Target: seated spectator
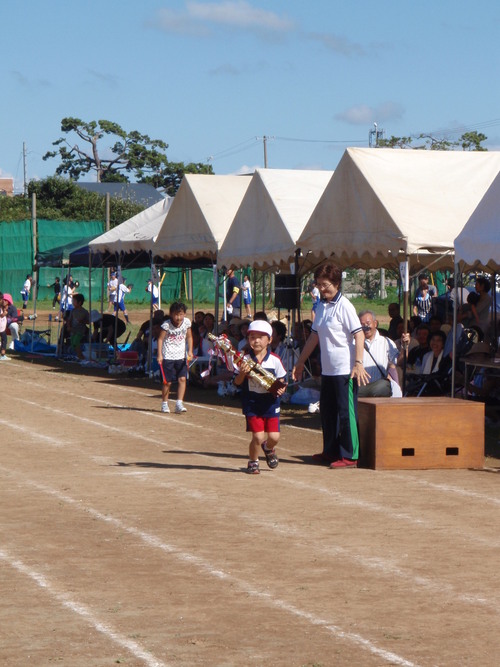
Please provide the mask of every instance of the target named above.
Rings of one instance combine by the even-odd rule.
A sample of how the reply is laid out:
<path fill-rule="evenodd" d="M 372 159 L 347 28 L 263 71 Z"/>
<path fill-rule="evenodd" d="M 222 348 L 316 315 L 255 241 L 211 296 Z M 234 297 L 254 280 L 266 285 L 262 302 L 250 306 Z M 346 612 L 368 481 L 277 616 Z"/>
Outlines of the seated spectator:
<path fill-rule="evenodd" d="M 430 340 L 431 351 L 424 355 L 419 376 L 417 374 L 409 375 L 407 390 L 409 395 L 428 396 L 436 396 L 443 395 L 445 391 L 446 380 L 451 368 L 452 362 L 450 356 L 444 355 L 444 348 L 446 340 L 446 334 L 440 330 L 432 334 Z"/>
<path fill-rule="evenodd" d="M 196 323 L 200 328 L 203 324 L 205 313 L 202 311 L 196 311 L 194 315 L 194 323 Z"/>
<path fill-rule="evenodd" d="M 106 342 L 115 347 L 115 327 L 116 329 L 116 340 L 121 337 L 126 330 L 126 324 L 119 318 L 107 313 L 101 315 L 98 310 L 92 310 L 90 316 L 90 320 L 93 325 L 92 342 L 100 342 L 101 331 L 102 329 L 102 342 Z"/>
<path fill-rule="evenodd" d="M 367 310 L 360 312 L 359 317 L 365 337 L 363 365 L 370 377 L 368 384 L 358 387 L 358 397 L 389 397 L 393 395 L 391 379 L 398 384 L 398 379 L 396 371 L 396 363 L 399 355 L 395 344 L 390 338 L 381 336 L 377 328 L 378 323 L 374 311 Z"/>
<path fill-rule="evenodd" d="M 419 316 L 413 316 L 409 317 L 408 327 L 408 331 L 410 334 L 411 338 L 416 338 L 416 333 L 418 326 L 423 323 L 422 322 Z"/>
<path fill-rule="evenodd" d="M 242 337 L 240 330 L 241 325 L 245 322 L 241 318 L 233 316 L 229 322 L 228 327 L 227 335 L 232 344 L 235 349 L 237 349 Z"/>
<path fill-rule="evenodd" d="M 285 324 L 278 320 L 276 320 L 271 323 L 273 333 L 270 344 L 270 348 L 272 352 L 278 356 L 283 360 L 286 349 L 286 344 L 287 328 Z"/>
<path fill-rule="evenodd" d="M 165 319 L 165 315 L 163 310 L 159 309 L 154 312 L 152 319 L 149 318 L 142 323 L 135 338 L 130 347 L 130 351 L 137 351 L 140 360 L 144 362 L 147 358 L 147 354 L 149 345 L 149 336 L 150 322 L 152 326 L 152 336 L 154 331 L 154 327 L 157 323 L 161 328 L 161 325 Z"/>
<path fill-rule="evenodd" d="M 239 351 L 244 350 L 246 350 L 247 346 L 247 333 L 250 322 L 245 320 L 244 320 L 240 326 L 240 331 L 241 339 L 238 345 L 238 349 Z"/>
<path fill-rule="evenodd" d="M 253 317 L 254 322 L 256 320 L 261 320 L 268 321 L 268 318 L 266 313 L 264 312 L 266 311 L 256 311 Z"/>
<path fill-rule="evenodd" d="M 430 331 L 428 324 L 420 324 L 416 331 L 416 338 L 418 345 L 408 352 L 407 362 L 409 366 L 418 372 L 421 366 L 424 355 L 430 351 L 429 341 Z"/>
<path fill-rule="evenodd" d="M 0 291 L 0 361 L 6 361 L 11 359 L 6 355 L 7 341 L 7 318 L 8 302 L 4 299 L 4 295 Z"/>
<path fill-rule="evenodd" d="M 8 346 L 8 349 L 14 349 L 16 340 L 19 340 L 19 326 L 23 319 L 23 315 L 19 316 L 17 307 L 13 303 L 12 295 L 8 293 L 4 293 L 3 297 L 7 304 L 7 333 L 10 333 L 12 339 Z"/>
<path fill-rule="evenodd" d="M 429 343 L 431 350 L 425 354 L 423 358 L 420 373 L 427 375 L 436 372 L 447 372 L 451 367 L 451 361 L 450 357 L 444 355 L 444 348 L 446 341 L 446 333 L 439 331 L 437 331 L 431 334 Z"/>
<path fill-rule="evenodd" d="M 443 323 L 442 319 L 436 315 L 434 315 L 430 318 L 429 323 L 430 333 L 432 334 L 437 331 L 440 331 L 442 327 Z"/>
<path fill-rule="evenodd" d="M 391 340 L 396 341 L 400 338 L 397 331 L 399 324 L 403 324 L 403 319 L 400 313 L 400 307 L 398 303 L 391 303 L 388 307 L 388 313 L 391 319 L 389 325 L 387 335 Z"/>
<path fill-rule="evenodd" d="M 467 297 L 466 303 L 462 304 L 457 313 L 457 321 L 462 324 L 465 328 L 469 328 L 473 326 L 479 326 L 479 320 L 476 307 L 479 301 L 480 297 L 476 292 L 470 292 Z"/>

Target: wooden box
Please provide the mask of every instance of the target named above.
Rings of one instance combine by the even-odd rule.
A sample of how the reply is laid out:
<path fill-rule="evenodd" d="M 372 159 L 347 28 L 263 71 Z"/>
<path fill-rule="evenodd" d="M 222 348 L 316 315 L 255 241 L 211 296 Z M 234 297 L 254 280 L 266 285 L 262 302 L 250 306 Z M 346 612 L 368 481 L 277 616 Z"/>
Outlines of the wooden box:
<path fill-rule="evenodd" d="M 484 464 L 484 404 L 460 399 L 420 397 L 416 398 L 358 398 L 358 409 L 360 448 L 359 465 L 366 468 L 390 470 L 403 469 L 482 468 Z"/>

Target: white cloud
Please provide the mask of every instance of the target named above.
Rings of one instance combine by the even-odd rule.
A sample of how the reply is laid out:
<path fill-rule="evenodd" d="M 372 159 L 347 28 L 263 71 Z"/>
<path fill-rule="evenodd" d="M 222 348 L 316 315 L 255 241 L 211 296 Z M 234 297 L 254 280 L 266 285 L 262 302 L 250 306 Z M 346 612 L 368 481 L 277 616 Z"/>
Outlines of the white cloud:
<path fill-rule="evenodd" d="M 282 32 L 287 32 L 294 28 L 291 20 L 285 17 L 263 9 L 254 7 L 249 3 L 244 0 L 224 0 L 226 1 L 215 3 L 187 2 L 187 9 L 192 18 L 199 20 L 243 28 L 260 29 Z"/>
<path fill-rule="evenodd" d="M 399 103 L 388 101 L 374 107 L 366 105 L 360 105 L 352 107 L 340 113 L 336 114 L 335 119 L 354 125 L 369 125 L 375 122 L 380 123 L 390 121 L 398 120 L 402 118 L 404 114 L 404 109 Z"/>
<path fill-rule="evenodd" d="M 268 34 L 286 34 L 294 29 L 294 24 L 288 17 L 263 9 L 254 7 L 245 0 L 224 0 L 220 2 L 207 3 L 192 1 L 187 1 L 183 10 L 177 11 L 169 9 L 158 10 L 156 26 L 166 32 L 195 36 L 204 36 L 209 35 L 214 27 L 219 26 L 256 32 L 261 35 Z"/>

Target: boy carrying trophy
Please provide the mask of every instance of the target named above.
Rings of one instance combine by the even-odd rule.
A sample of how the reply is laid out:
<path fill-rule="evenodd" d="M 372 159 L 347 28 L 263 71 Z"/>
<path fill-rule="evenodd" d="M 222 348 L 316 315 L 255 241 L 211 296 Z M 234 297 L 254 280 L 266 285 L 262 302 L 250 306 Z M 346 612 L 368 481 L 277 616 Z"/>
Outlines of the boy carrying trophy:
<path fill-rule="evenodd" d="M 268 466 L 272 469 L 276 468 L 279 462 L 275 451 L 280 435 L 280 396 L 286 391 L 286 372 L 279 357 L 268 350 L 272 335 L 272 327 L 267 321 L 257 320 L 250 323 L 247 334 L 248 343 L 251 349 L 250 354 L 237 361 L 238 373 L 234 380 L 234 384 L 242 387 L 242 405 L 243 413 L 246 417 L 247 430 L 252 436 L 249 447 L 249 459 L 247 470 L 248 474 L 259 474 L 259 452 L 263 451 Z M 267 380 L 262 380 L 263 375 Z"/>

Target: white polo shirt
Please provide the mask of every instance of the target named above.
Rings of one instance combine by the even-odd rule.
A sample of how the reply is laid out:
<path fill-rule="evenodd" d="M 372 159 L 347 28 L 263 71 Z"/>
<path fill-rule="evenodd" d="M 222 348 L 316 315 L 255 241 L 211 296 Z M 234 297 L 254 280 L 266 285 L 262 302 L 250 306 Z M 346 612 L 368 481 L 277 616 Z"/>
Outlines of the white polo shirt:
<path fill-rule="evenodd" d="M 312 331 L 318 334 L 321 354 L 322 375 L 332 376 L 337 375 L 350 375 L 355 361 L 355 355 L 354 334 L 362 330 L 361 324 L 355 309 L 351 302 L 339 292 L 330 302 L 320 302 L 314 320 Z"/>
<path fill-rule="evenodd" d="M 388 338 L 381 335 L 377 330 L 374 336 L 371 340 L 365 339 L 364 343 L 365 347 L 363 361 L 364 368 L 370 376 L 370 384 L 382 378 L 387 378 L 387 370 L 390 364 L 396 365 L 397 360 L 399 353 L 394 342 Z M 377 363 L 386 373 L 382 376 L 377 366 Z"/>

